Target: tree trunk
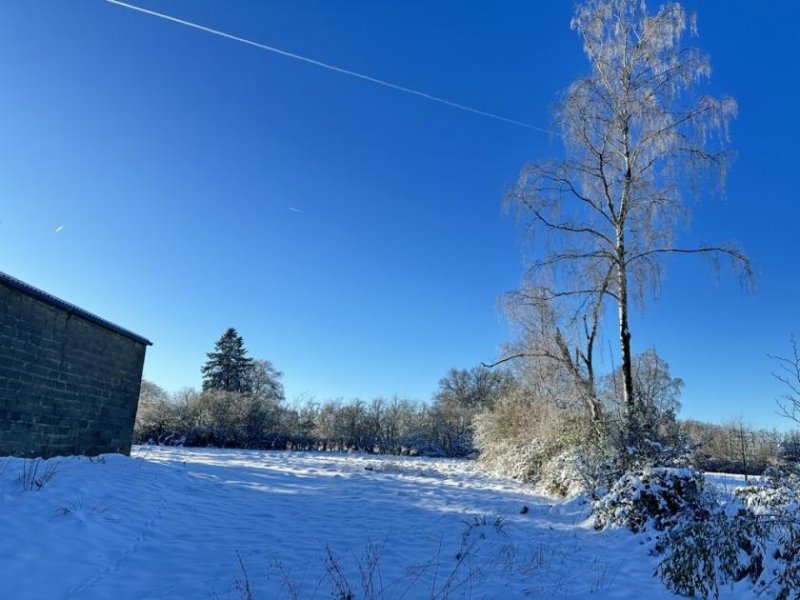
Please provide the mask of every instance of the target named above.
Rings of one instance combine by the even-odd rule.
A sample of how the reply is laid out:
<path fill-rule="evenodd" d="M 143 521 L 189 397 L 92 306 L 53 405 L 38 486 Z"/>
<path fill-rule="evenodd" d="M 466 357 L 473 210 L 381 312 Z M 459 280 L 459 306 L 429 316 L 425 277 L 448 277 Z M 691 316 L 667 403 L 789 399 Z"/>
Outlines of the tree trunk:
<path fill-rule="evenodd" d="M 624 156 L 626 167 L 625 177 L 616 226 L 616 251 L 618 294 L 618 306 L 621 367 L 623 382 L 623 400 L 625 411 L 624 435 L 626 444 L 630 446 L 635 441 L 637 426 L 636 401 L 634 393 L 630 339 L 631 337 L 628 320 L 627 258 L 625 244 L 625 235 L 633 177 L 631 167 L 631 156 L 629 134 L 629 120 L 627 114 L 620 115 L 624 145 Z"/>
<path fill-rule="evenodd" d="M 567 368 L 575 380 L 580 390 L 580 395 L 589 409 L 592 421 L 597 430 L 601 431 L 603 418 L 601 405 L 597 398 L 593 372 L 591 361 L 591 345 L 588 351 L 589 355 L 583 360 L 587 367 L 587 376 L 583 375 L 579 367 L 577 355 L 574 361 L 571 356 L 569 347 L 562 335 L 560 329 L 556 329 L 555 340 L 562 354 L 562 359 Z"/>
<path fill-rule="evenodd" d="M 630 438 L 634 432 L 636 415 L 632 366 L 632 358 L 630 341 L 631 337 L 628 320 L 628 296 L 627 275 L 625 261 L 624 233 L 620 227 L 617 233 L 617 281 L 619 333 L 621 360 L 621 369 L 623 381 L 623 402 L 625 409 L 625 437 Z"/>

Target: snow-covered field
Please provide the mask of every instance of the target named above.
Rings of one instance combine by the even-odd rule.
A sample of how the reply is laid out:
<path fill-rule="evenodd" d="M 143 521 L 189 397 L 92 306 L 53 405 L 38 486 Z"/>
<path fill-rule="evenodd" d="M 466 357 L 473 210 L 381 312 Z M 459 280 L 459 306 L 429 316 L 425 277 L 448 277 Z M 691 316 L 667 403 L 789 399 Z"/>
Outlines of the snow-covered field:
<path fill-rule="evenodd" d="M 652 575 L 657 560 L 640 540 L 624 530 L 593 532 L 584 504 L 545 497 L 514 481 L 487 476 L 469 461 L 335 454 L 137 447 L 130 458 L 119 456 L 56 458 L 40 463 L 36 474 L 20 477 L 31 461 L 3 458 L 0 466 L 0 598 L 26 599 L 95 598 L 101 599 L 210 598 L 342 598 L 351 590 L 353 599 L 480 598 L 673 598 Z"/>

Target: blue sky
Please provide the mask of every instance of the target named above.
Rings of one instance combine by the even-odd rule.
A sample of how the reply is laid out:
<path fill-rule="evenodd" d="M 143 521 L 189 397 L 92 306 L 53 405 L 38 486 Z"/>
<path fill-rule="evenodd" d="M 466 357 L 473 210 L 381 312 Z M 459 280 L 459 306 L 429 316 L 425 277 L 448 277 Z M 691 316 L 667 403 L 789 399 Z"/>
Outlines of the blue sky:
<path fill-rule="evenodd" d="M 458 110 L 137 13 L 100 0 L 10 0 L 0 5 L 0 174 L 0 269 L 152 339 L 144 376 L 169 389 L 200 385 L 200 365 L 225 327 L 237 327 L 253 356 L 270 359 L 283 372 L 288 397 L 344 398 L 398 395 L 427 401 L 447 370 L 495 358 L 508 333 L 497 300 L 518 284 L 522 273 L 519 230 L 500 208 L 503 192 L 525 162 L 559 154 L 557 138 Z M 688 3 L 698 11 L 701 36 L 694 42 L 712 56 L 711 92 L 734 95 L 741 109 L 731 132 L 737 155 L 724 201 L 709 198 L 696 205 L 684 241 L 738 241 L 757 265 L 757 293 L 747 296 L 728 272 L 716 278 L 703 260 L 671 261 L 660 294 L 632 323 L 634 350 L 655 346 L 685 383 L 683 416 L 716 421 L 739 416 L 756 426 L 788 426 L 773 413 L 779 391 L 768 354 L 788 353 L 790 334 L 800 334 L 796 308 L 798 295 L 796 145 L 799 138 L 800 6 L 793 0 L 759 3 L 738 1 Z M 141 0 L 138 5 L 518 120 L 547 127 L 556 95 L 588 68 L 577 37 L 569 28 L 572 2 L 296 2 Z"/>

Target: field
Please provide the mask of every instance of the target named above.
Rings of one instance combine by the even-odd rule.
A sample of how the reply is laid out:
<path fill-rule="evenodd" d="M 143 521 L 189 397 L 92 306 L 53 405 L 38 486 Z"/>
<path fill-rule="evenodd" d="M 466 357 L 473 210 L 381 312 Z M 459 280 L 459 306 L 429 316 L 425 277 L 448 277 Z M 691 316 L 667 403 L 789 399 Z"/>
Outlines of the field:
<path fill-rule="evenodd" d="M 389 457 L 348 454 L 136 447 L 130 458 L 119 456 L 57 458 L 39 462 L 5 459 L 0 464 L 0 598 L 225 598 L 355 598 L 408 599 L 427 598 L 672 598 L 651 575 L 658 559 L 650 555 L 645 540 L 622 530 L 593 531 L 585 502 L 561 500 L 536 494 L 529 486 L 483 474 L 472 461 Z"/>

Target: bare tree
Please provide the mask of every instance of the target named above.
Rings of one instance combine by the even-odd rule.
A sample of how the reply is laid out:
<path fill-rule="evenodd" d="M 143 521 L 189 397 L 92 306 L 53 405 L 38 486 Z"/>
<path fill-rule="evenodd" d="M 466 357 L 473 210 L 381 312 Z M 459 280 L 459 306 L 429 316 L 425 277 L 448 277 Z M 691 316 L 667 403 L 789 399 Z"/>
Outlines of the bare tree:
<path fill-rule="evenodd" d="M 269 360 L 263 359 L 254 359 L 246 375 L 246 386 L 252 395 L 257 396 L 275 402 L 281 402 L 285 399 L 284 388 L 281 380 L 283 373 L 277 370 Z"/>
<path fill-rule="evenodd" d="M 723 424 L 723 429 L 728 432 L 730 450 L 729 454 L 738 465 L 745 478 L 746 484 L 749 480 L 749 474 L 754 470 L 756 439 L 756 432 L 740 418 L 736 418 Z"/>
<path fill-rule="evenodd" d="M 509 347 L 506 358 L 525 358 L 519 378 L 539 396 L 563 406 L 566 400 L 574 398 L 587 410 L 593 423 L 599 428 L 603 427 L 604 418 L 601 404 L 598 398 L 594 364 L 594 353 L 599 330 L 602 302 L 602 295 L 592 305 L 572 311 L 559 302 L 542 286 L 527 286 L 510 295 L 507 308 L 517 329 L 518 341 Z"/>
<path fill-rule="evenodd" d="M 800 348 L 794 336 L 791 341 L 792 347 L 792 355 L 788 357 L 770 356 L 778 362 L 779 369 L 777 372 L 773 372 L 773 376 L 785 386 L 786 391 L 777 402 L 779 409 L 778 411 L 780 415 L 794 421 L 795 423 L 800 424 Z"/>
<path fill-rule="evenodd" d="M 467 455 L 473 451 L 472 437 L 474 417 L 482 410 L 490 409 L 501 397 L 514 387 L 514 379 L 507 370 L 492 370 L 483 366 L 478 366 L 471 369 L 452 369 L 440 380 L 438 389 L 434 395 L 429 415 L 432 427 L 432 439 L 448 456 Z"/>
<path fill-rule="evenodd" d="M 681 406 L 680 398 L 684 384 L 683 380 L 672 376 L 669 365 L 652 347 L 643 352 L 633 356 L 634 392 L 637 398 L 639 415 L 643 429 L 659 438 L 670 429 L 675 429 L 677 414 Z M 601 394 L 602 398 L 609 407 L 608 411 L 617 415 L 619 422 L 624 415 L 625 408 L 617 391 L 622 385 L 622 373 L 620 368 L 604 379 Z"/>
<path fill-rule="evenodd" d="M 683 197 L 714 185 L 722 189 L 729 160 L 727 125 L 738 109 L 735 101 L 728 97 L 719 98 L 693 93 L 696 86 L 710 75 L 709 58 L 697 49 L 681 44 L 687 29 L 696 34 L 695 22 L 678 3 L 668 3 L 651 15 L 642 0 L 587 0 L 578 6 L 570 26 L 583 38 L 583 48 L 591 64 L 591 75 L 577 79 L 565 92 L 555 115 L 566 151 L 565 159 L 527 164 L 505 199 L 526 225 L 536 257 L 527 273 L 527 286 L 544 299 L 560 303 L 562 312 L 574 320 L 601 313 L 609 301 L 617 312 L 623 399 L 628 433 L 634 429 L 637 410 L 629 320 L 631 302 L 643 305 L 646 297 L 657 294 L 665 257 L 672 254 L 704 254 L 716 261 L 727 257 L 750 281 L 751 267 L 748 258 L 733 244 L 684 247 L 675 243 L 675 233 L 689 215 Z"/>
<path fill-rule="evenodd" d="M 439 382 L 439 387 L 433 397 L 434 405 L 451 405 L 463 407 L 472 410 L 490 407 L 494 401 L 509 389 L 513 384 L 513 379 L 508 371 L 502 370 L 490 370 L 481 365 L 470 369 L 451 369 Z"/>

